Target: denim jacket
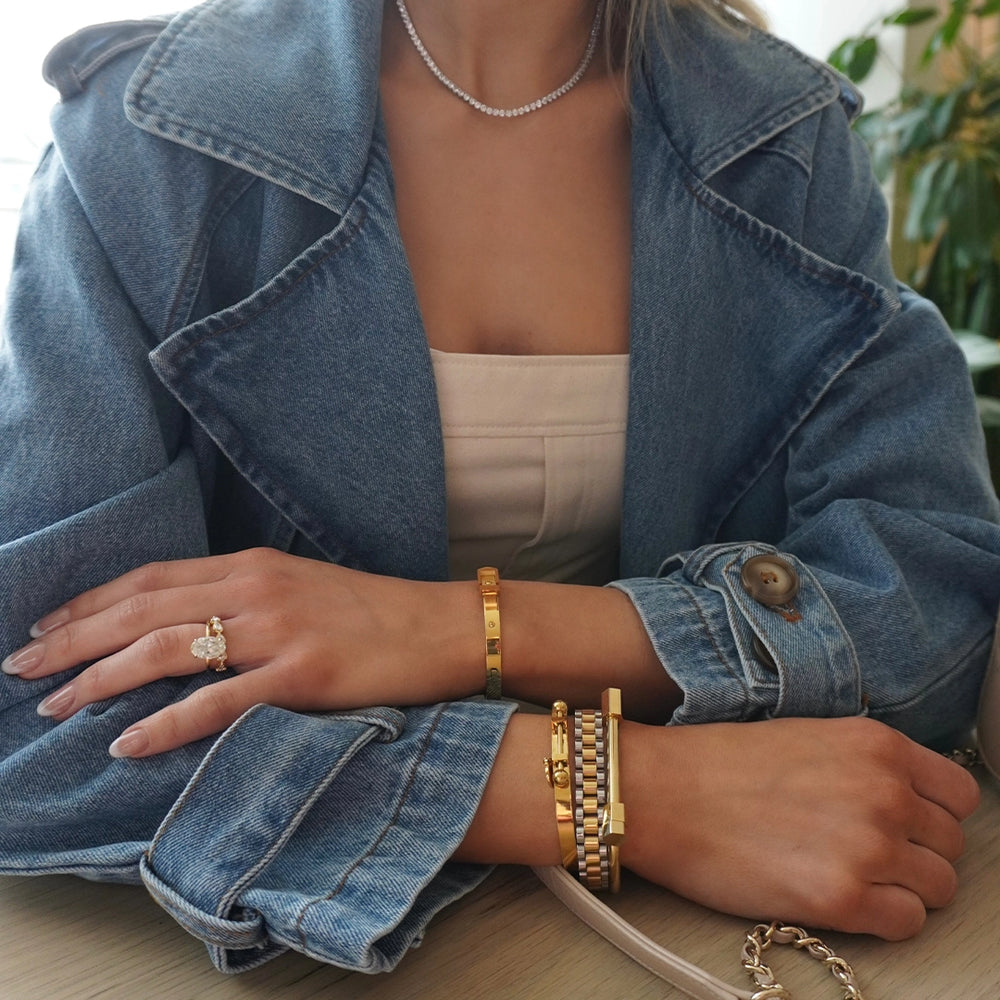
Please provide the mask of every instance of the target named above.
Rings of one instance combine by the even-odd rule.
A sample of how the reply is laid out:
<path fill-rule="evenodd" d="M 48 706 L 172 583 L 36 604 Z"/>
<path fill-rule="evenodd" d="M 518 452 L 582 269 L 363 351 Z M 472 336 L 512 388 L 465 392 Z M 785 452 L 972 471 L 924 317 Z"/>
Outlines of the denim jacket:
<path fill-rule="evenodd" d="M 54 50 L 45 71 L 61 93 L 53 136 L 24 207 L 0 359 L 0 651 L 23 645 L 30 622 L 76 593 L 142 563 L 266 545 L 411 579 L 444 579 L 447 569 L 443 447 L 430 357 L 394 213 L 392 176 L 378 108 L 377 72 L 382 0 L 212 0 L 179 17 L 88 28 Z M 674 723 L 869 713 L 927 742 L 945 739 L 971 719 L 1000 591 L 1000 532 L 965 362 L 936 310 L 893 279 L 885 246 L 886 208 L 850 122 L 860 101 L 835 74 L 759 31 L 726 31 L 683 9 L 670 26 L 669 54 L 652 53 L 633 84 L 631 370 L 620 577 L 663 664 L 684 693 Z M 35 703 L 65 677 L 32 682 L 0 677 L 0 870 L 138 881 L 208 947 L 218 968 L 238 972 L 290 947 L 352 969 L 391 969 L 439 908 L 482 878 L 482 868 L 445 863 L 469 826 L 511 708 L 477 702 L 308 716 L 259 705 L 224 734 L 160 758 L 112 761 L 105 748 L 128 724 L 213 677 L 166 679 L 85 710 L 58 726 L 34 714 Z M 800 577 L 793 609 L 758 603 L 741 584 L 740 569 L 752 556 L 777 552 Z"/>

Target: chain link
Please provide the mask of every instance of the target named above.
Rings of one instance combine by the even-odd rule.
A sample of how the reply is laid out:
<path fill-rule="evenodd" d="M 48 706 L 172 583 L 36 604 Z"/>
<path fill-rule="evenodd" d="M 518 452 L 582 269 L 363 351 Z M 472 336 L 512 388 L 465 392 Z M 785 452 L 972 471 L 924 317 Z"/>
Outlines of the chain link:
<path fill-rule="evenodd" d="M 863 1000 L 853 969 L 818 938 L 811 936 L 800 927 L 787 926 L 775 921 L 769 925 L 759 924 L 747 935 L 742 951 L 742 965 L 759 988 L 752 996 L 751 1000 L 792 1000 L 791 994 L 777 982 L 771 969 L 764 961 L 764 952 L 774 944 L 789 944 L 798 950 L 805 950 L 810 956 L 824 964 L 845 991 L 845 1000 Z"/>
<path fill-rule="evenodd" d="M 977 747 L 967 747 L 963 748 L 957 748 L 945 754 L 947 758 L 967 769 L 971 769 L 979 765 L 982 761 L 979 753 Z"/>

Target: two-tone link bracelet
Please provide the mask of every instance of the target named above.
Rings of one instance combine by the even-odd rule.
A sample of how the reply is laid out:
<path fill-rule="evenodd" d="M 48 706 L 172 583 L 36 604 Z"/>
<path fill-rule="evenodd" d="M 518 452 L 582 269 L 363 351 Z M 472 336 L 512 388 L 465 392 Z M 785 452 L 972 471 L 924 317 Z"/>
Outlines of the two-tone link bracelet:
<path fill-rule="evenodd" d="M 619 775 L 618 726 L 621 719 L 621 690 L 612 688 L 603 693 L 601 710 L 576 710 L 574 714 L 572 798 L 571 819 L 567 820 L 567 803 L 570 798 L 568 762 L 568 749 L 565 745 L 568 710 L 565 702 L 557 701 L 552 705 L 552 757 L 545 760 L 546 777 L 554 792 L 561 853 L 564 866 L 576 872 L 582 884 L 592 891 L 608 889 L 616 893 L 620 886 L 619 846 L 624 837 L 624 805 L 620 798 Z"/>
<path fill-rule="evenodd" d="M 600 828 L 606 800 L 606 761 L 603 716 L 596 710 L 576 710 L 574 714 L 574 785 L 576 856 L 578 877 L 585 886 L 593 891 L 607 889 L 609 885 L 609 862 L 607 845 L 600 841 Z"/>

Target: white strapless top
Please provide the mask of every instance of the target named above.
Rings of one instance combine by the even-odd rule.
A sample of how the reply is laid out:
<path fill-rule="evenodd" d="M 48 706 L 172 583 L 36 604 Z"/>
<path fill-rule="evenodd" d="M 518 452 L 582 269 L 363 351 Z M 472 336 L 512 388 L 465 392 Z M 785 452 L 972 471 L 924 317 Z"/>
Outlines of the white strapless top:
<path fill-rule="evenodd" d="M 502 577 L 602 585 L 616 576 L 622 503 L 629 360 L 627 355 L 533 356 L 458 354 L 432 351 L 444 438 L 451 578 L 475 579 L 477 566 L 496 565 Z"/>

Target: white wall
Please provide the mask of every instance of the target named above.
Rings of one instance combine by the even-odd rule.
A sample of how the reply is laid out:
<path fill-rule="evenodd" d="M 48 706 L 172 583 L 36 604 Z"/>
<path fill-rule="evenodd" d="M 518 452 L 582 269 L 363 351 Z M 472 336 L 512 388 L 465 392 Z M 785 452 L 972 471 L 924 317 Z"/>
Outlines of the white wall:
<path fill-rule="evenodd" d="M 140 17 L 158 9 L 156 0 L 29 0 L 8 6 L 4 14 L 4 26 L 0 34 L 0 153 L 0 291 L 4 286 L 9 269 L 17 214 L 28 178 L 47 140 L 49 110 L 57 98 L 56 92 L 41 80 L 41 66 L 45 55 L 57 41 L 81 26 L 102 21 Z"/>
<path fill-rule="evenodd" d="M 902 0 L 843 0 L 821 2 L 806 0 L 757 0 L 768 17 L 771 28 L 777 35 L 790 41 L 812 56 L 825 59 L 836 45 L 846 38 L 868 30 L 876 19 L 903 6 Z M 903 55 L 903 30 L 893 28 L 881 35 L 885 54 L 862 87 L 867 106 L 876 107 L 888 101 L 898 91 Z"/>

